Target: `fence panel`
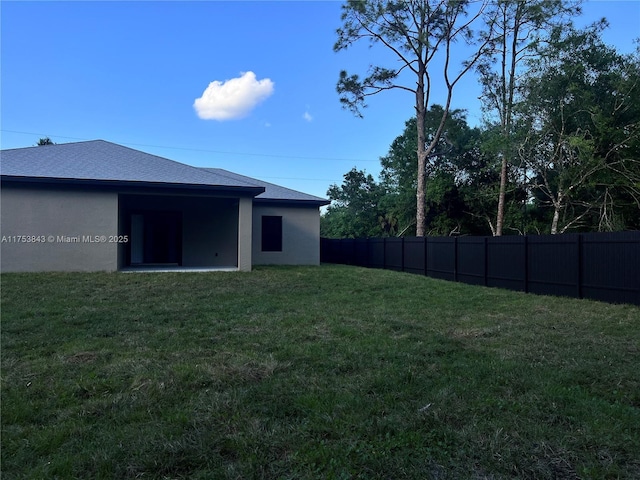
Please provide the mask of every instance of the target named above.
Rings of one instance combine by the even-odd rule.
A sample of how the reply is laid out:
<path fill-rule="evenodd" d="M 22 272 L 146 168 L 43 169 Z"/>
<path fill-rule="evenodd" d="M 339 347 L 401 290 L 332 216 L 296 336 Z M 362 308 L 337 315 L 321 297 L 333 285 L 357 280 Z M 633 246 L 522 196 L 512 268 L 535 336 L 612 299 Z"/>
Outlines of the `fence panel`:
<path fill-rule="evenodd" d="M 519 236 L 504 236 L 502 237 L 492 237 L 488 238 L 487 247 L 487 286 L 509 289 L 519 291 L 526 291 L 525 246 L 524 238 Z"/>
<path fill-rule="evenodd" d="M 384 239 L 385 255 L 385 268 L 390 270 L 399 271 L 403 271 L 403 254 L 404 238 L 392 237 Z"/>
<path fill-rule="evenodd" d="M 457 252 L 458 256 L 457 263 L 457 280 L 464 283 L 480 285 L 486 285 L 487 279 L 486 263 L 487 245 L 486 237 L 460 237 L 458 240 Z"/>
<path fill-rule="evenodd" d="M 581 268 L 582 278 L 582 297 L 611 302 L 619 302 L 640 304 L 640 235 L 636 232 L 618 232 L 606 234 L 587 234 L 583 235 Z"/>
<path fill-rule="evenodd" d="M 337 239 L 321 238 L 320 247 L 321 245 L 321 261 L 328 263 L 341 263 L 340 258 L 338 254 L 340 247 L 340 240 Z"/>
<path fill-rule="evenodd" d="M 355 239 L 349 238 L 341 240 L 341 250 L 340 254 L 342 258 L 341 263 L 351 265 L 355 265 Z"/>
<path fill-rule="evenodd" d="M 576 234 L 567 234 L 565 235 L 555 235 L 533 236 L 528 237 L 528 289 L 530 293 L 579 297 L 579 244 L 580 236 Z"/>
<path fill-rule="evenodd" d="M 384 268 L 385 263 L 384 238 L 369 238 L 369 266 L 373 268 Z"/>
<path fill-rule="evenodd" d="M 368 267 L 369 265 L 368 245 L 369 245 L 368 239 L 364 238 L 359 238 L 355 240 L 355 259 L 354 264 L 358 266 L 364 267 Z"/>
<path fill-rule="evenodd" d="M 404 271 L 411 273 L 424 275 L 426 274 L 425 253 L 425 237 L 404 237 L 404 256 L 403 260 L 404 266 Z"/>
<path fill-rule="evenodd" d="M 455 242 L 453 237 L 426 237 L 427 245 L 427 275 L 431 277 L 447 280 L 455 281 L 455 269 L 456 261 Z"/>

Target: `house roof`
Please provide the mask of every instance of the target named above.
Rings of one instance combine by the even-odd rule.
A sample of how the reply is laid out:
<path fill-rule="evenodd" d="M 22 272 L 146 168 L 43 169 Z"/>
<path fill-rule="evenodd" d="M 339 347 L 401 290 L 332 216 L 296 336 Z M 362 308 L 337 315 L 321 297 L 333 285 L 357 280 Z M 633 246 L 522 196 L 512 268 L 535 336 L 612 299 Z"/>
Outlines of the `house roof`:
<path fill-rule="evenodd" d="M 255 183 L 232 178 L 227 175 L 220 175 L 171 160 L 102 140 L 4 150 L 0 151 L 0 174 L 4 181 L 56 182 L 61 183 L 166 187 L 199 188 L 218 190 L 232 190 L 254 195 L 264 192 L 264 188 Z"/>
<path fill-rule="evenodd" d="M 218 168 L 199 168 L 102 140 L 90 141 L 4 150 L 0 151 L 0 174 L 3 181 L 49 182 L 64 183 L 166 187 L 201 188 L 220 190 L 231 190 L 253 195 L 257 202 L 310 204 L 319 206 L 329 204 L 327 200 L 273 184 Z"/>
<path fill-rule="evenodd" d="M 231 172 L 223 169 L 215 168 L 204 168 L 202 169 L 213 174 L 226 177 L 235 181 L 249 182 L 261 187 L 266 188 L 264 192 L 255 197 L 255 201 L 260 202 L 278 203 L 298 202 L 312 203 L 320 206 L 330 204 L 328 200 L 274 184 Z"/>

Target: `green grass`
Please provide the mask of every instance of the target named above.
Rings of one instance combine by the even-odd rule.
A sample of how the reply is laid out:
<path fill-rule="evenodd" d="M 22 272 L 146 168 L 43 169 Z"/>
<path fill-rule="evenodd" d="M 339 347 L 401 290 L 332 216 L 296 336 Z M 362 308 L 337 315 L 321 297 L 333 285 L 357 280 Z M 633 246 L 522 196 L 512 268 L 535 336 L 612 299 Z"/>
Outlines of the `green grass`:
<path fill-rule="evenodd" d="M 440 281 L 413 275 L 343 266 L 265 267 L 250 273 L 103 274 L 2 274 L 2 479 L 33 478 L 349 479 L 513 479 L 591 479 L 640 478 L 640 308 L 571 299 L 536 296 Z"/>

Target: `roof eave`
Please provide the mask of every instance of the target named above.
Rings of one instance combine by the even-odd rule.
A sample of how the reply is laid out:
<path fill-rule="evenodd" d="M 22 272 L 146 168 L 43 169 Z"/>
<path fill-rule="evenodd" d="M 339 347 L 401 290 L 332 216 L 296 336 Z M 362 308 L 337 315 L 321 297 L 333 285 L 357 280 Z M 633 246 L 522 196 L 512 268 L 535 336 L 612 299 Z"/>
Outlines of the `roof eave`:
<path fill-rule="evenodd" d="M 177 183 L 155 182 L 134 181 L 112 180 L 88 179 L 57 178 L 51 177 L 35 177 L 4 175 L 0 175 L 0 179 L 3 183 L 7 182 L 12 183 L 29 183 L 59 185 L 88 186 L 95 186 L 117 188 L 144 188 L 179 190 L 181 189 L 192 190 L 241 193 L 248 194 L 255 197 L 265 192 L 265 188 L 257 186 L 236 186 L 216 185 Z"/>
<path fill-rule="evenodd" d="M 272 205 L 295 206 L 312 206 L 319 207 L 329 205 L 331 201 L 319 199 L 318 200 L 310 199 L 281 199 L 259 198 L 255 198 L 254 201 L 255 204 L 268 204 Z"/>

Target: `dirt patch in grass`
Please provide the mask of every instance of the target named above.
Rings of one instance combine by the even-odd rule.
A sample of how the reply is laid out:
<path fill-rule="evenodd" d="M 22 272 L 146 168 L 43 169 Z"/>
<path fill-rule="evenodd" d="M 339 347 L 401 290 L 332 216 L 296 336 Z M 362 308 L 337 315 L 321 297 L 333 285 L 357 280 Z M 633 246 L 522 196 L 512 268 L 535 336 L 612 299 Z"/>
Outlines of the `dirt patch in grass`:
<path fill-rule="evenodd" d="M 93 363 L 99 358 L 100 354 L 97 352 L 92 352 L 86 351 L 88 352 L 79 352 L 75 354 L 69 356 L 65 359 L 67 363 L 72 364 L 82 364 Z"/>

